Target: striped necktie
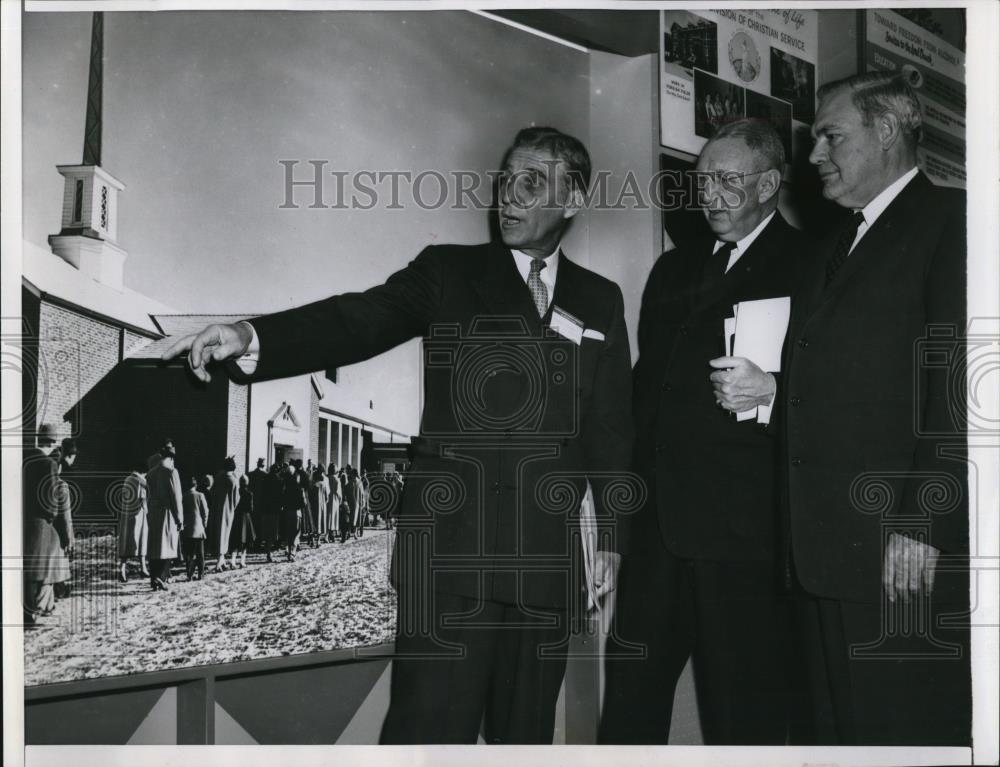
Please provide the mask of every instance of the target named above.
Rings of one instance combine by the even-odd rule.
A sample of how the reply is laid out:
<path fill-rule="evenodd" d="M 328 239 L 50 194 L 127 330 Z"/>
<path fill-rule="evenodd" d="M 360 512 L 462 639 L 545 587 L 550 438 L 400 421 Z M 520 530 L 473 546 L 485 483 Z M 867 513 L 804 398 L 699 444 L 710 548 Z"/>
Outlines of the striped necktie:
<path fill-rule="evenodd" d="M 548 291 L 545 284 L 541 280 L 540 273 L 546 266 L 544 259 L 538 258 L 533 258 L 530 267 L 527 283 L 533 300 L 540 317 L 545 315 L 548 308 Z"/>
<path fill-rule="evenodd" d="M 850 218 L 846 220 L 840 234 L 834 249 L 826 265 L 826 272 L 825 287 L 829 288 L 837 273 L 846 261 L 860 226 L 865 220 L 863 214 L 859 211 L 855 211 Z"/>

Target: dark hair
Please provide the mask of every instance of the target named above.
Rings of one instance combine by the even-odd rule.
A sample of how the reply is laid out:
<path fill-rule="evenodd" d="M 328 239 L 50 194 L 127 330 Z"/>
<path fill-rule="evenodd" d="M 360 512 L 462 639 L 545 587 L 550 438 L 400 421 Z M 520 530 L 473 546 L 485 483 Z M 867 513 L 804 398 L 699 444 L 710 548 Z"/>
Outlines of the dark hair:
<path fill-rule="evenodd" d="M 817 100 L 820 104 L 834 93 L 844 89 L 850 89 L 853 104 L 860 112 L 864 126 L 871 126 L 875 119 L 886 113 L 893 113 L 899 121 L 905 143 L 910 149 L 915 148 L 922 138 L 922 116 L 920 100 L 903 75 L 887 72 L 870 72 L 855 75 L 824 84 L 817 92 Z"/>
<path fill-rule="evenodd" d="M 592 168 L 590 156 L 583 143 L 574 137 L 550 127 L 530 127 L 519 130 L 511 146 L 504 155 L 504 166 L 514 149 L 523 148 L 546 151 L 553 157 L 566 163 L 570 188 L 579 191 L 585 195 L 590 184 Z"/>
<path fill-rule="evenodd" d="M 78 455 L 78 450 L 76 440 L 70 437 L 62 439 L 61 447 L 63 455 L 67 457 L 69 456 Z"/>
<path fill-rule="evenodd" d="M 760 170 L 769 170 L 774 169 L 783 174 L 785 163 L 785 153 L 779 134 L 769 121 L 751 118 L 743 118 L 723 125 L 712 137 L 709 143 L 724 139 L 741 139 L 751 151 L 763 160 L 765 167 Z"/>
<path fill-rule="evenodd" d="M 228 472 L 235 471 L 236 469 L 236 464 L 234 459 L 232 456 L 228 456 L 224 461 L 223 465 L 223 469 Z"/>

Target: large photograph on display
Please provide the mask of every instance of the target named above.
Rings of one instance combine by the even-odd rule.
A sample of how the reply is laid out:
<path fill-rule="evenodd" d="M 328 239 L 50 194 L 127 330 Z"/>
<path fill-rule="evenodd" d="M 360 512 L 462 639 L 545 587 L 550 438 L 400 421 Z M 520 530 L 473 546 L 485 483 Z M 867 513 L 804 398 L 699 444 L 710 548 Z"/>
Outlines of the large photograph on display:
<path fill-rule="evenodd" d="M 322 652 L 373 650 L 393 641 L 397 612 L 389 567 L 417 415 L 419 381 L 412 349 L 369 364 L 244 385 L 230 381 L 222 371 L 204 386 L 181 363 L 165 364 L 159 359 L 170 340 L 215 322 L 230 322 L 309 299 L 308 293 L 364 287 L 393 270 L 382 264 L 344 269 L 302 255 L 338 226 L 331 215 L 306 221 L 293 197 L 285 210 L 285 159 L 292 157 L 298 174 L 315 156 L 339 163 L 329 115 L 292 138 L 286 111 L 268 107 L 280 81 L 260 74 L 274 59 L 304 74 L 293 101 L 343 104 L 336 85 L 310 76 L 310 55 L 291 55 L 278 44 L 245 47 L 245 39 L 269 29 L 306 36 L 311 17 L 321 27 L 333 18 L 300 13 L 268 21 L 256 14 L 140 14 L 128 13 L 26 14 L 24 26 L 26 236 L 22 301 L 31 352 L 23 357 L 26 432 L 38 446 L 26 459 L 24 504 L 43 515 L 26 526 L 25 573 L 36 599 L 25 608 L 24 681 L 30 687 Z M 218 96 L 222 82 L 239 83 L 242 96 Z M 291 242 L 312 227 L 313 245 Z M 183 38 L 190 56 L 176 56 L 175 45 Z M 196 122 L 198 142 L 176 140 L 191 131 Z"/>
<path fill-rule="evenodd" d="M 580 745 L 628 762 L 620 746 L 643 745 L 653 761 L 762 762 L 850 762 L 853 747 L 871 762 L 968 763 L 983 732 L 983 639 L 994 640 L 993 540 L 991 439 L 1000 432 L 986 405 L 999 371 L 993 304 L 982 301 L 981 259 L 995 268 L 993 213 L 965 201 L 965 174 L 982 188 L 989 161 L 964 130 L 996 105 L 973 95 L 983 9 L 767 8 L 684 7 L 675 3 L 508 9 L 395 7 L 377 11 L 250 0 L 212 11 L 178 0 L 163 14 L 158 0 L 26 1 L 17 15 L 17 71 L 3 76 L 4 128 L 13 114 L 20 154 L 3 166 L 5 270 L 3 324 L 4 436 L 5 660 L 11 728 L 30 760 L 59 758 L 53 746 L 213 746 L 211 761 L 272 759 L 265 750 L 225 747 L 304 745 L 291 759 L 354 762 L 361 751 L 323 746 L 403 746 L 366 752 L 380 763 L 408 762 L 469 745 L 488 762 L 508 753 L 477 744 L 543 747 L 533 762 Z"/>
<path fill-rule="evenodd" d="M 664 11 L 660 14 L 661 43 L 659 73 L 660 143 L 666 147 L 696 155 L 721 121 L 733 114 L 745 115 L 744 106 L 753 103 L 757 113 L 771 121 L 789 144 L 797 122 L 802 127 L 812 122 L 815 109 L 815 69 L 817 53 L 817 11 L 796 9 L 768 10 L 726 10 Z"/>

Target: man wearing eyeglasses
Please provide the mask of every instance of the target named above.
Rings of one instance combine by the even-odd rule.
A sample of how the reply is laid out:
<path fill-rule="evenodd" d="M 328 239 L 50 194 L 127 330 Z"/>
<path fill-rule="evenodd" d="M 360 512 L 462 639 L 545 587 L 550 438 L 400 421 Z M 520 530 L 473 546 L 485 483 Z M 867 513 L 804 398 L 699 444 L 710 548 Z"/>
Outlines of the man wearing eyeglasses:
<path fill-rule="evenodd" d="M 579 141 L 556 130 L 538 127 L 520 131 L 506 154 L 500 194 L 499 227 L 502 241 L 477 246 L 430 246 L 380 286 L 234 325 L 214 325 L 175 344 L 165 357 L 186 353 L 193 373 L 207 381 L 206 363 L 255 355 L 252 372 L 233 375 L 255 381 L 348 365 L 374 356 L 413 337 L 424 337 L 423 412 L 397 526 L 392 575 L 398 598 L 398 620 L 389 709 L 381 735 L 381 743 L 476 743 L 482 721 L 488 743 L 552 743 L 557 698 L 565 670 L 570 621 L 585 599 L 578 513 L 588 479 L 594 489 L 598 537 L 591 568 L 598 598 L 614 588 L 620 545 L 607 482 L 628 470 L 632 439 L 629 347 L 619 286 L 569 260 L 559 248 L 563 235 L 583 205 L 591 171 L 589 154 Z"/>
<path fill-rule="evenodd" d="M 788 719 L 786 648 L 790 619 L 788 605 L 778 593 L 775 562 L 776 502 L 774 489 L 775 441 L 767 426 L 780 375 L 727 353 L 724 327 L 738 303 L 790 295 L 801 267 L 811 251 L 807 238 L 789 225 L 776 208 L 785 159 L 780 137 L 768 123 L 743 119 L 724 126 L 703 149 L 696 166 L 701 202 L 711 234 L 662 255 L 653 267 L 644 292 L 639 324 L 639 358 L 632 375 L 636 437 L 632 463 L 650 490 L 647 505 L 635 515 L 619 580 L 614 632 L 606 651 L 606 689 L 599 741 L 622 744 L 667 744 L 675 685 L 689 658 L 693 658 L 704 741 L 708 744 L 785 744 Z M 757 408 L 755 417 L 738 420 L 735 414 Z"/>

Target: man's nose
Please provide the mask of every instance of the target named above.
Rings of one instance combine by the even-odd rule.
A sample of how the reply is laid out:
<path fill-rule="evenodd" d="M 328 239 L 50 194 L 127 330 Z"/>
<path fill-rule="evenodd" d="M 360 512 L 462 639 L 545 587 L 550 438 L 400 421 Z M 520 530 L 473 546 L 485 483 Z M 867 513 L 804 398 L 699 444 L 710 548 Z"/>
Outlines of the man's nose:
<path fill-rule="evenodd" d="M 809 162 L 812 164 L 818 165 L 827 159 L 827 152 L 825 142 L 824 140 L 817 140 L 812 149 L 809 155 Z"/>

